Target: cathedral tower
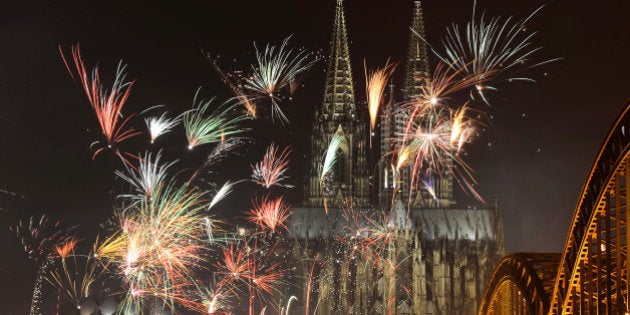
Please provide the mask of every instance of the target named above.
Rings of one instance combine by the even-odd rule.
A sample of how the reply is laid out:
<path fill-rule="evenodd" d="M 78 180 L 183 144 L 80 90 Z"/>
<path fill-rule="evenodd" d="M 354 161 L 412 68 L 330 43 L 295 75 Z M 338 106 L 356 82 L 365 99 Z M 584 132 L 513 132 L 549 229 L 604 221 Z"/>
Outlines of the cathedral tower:
<path fill-rule="evenodd" d="M 408 50 L 402 97 L 403 105 L 399 105 L 394 109 L 389 109 L 390 114 L 393 113 L 394 118 L 389 120 L 388 130 L 382 133 L 382 137 L 381 142 L 394 149 L 397 144 L 393 142 L 392 138 L 398 138 L 404 133 L 406 124 L 409 118 L 409 110 L 404 108 L 413 103 L 423 92 L 423 88 L 430 77 L 428 54 L 429 50 L 425 40 L 425 33 L 423 13 L 420 1 L 414 1 L 411 29 Z M 410 190 L 416 195 L 408 206 L 419 207 L 444 208 L 454 204 L 453 193 L 453 177 L 449 170 L 433 180 L 436 196 L 435 200 L 425 189 L 417 187 L 411 187 L 411 165 L 401 168 L 396 184 L 401 198 L 406 204 L 409 199 Z M 381 162 L 380 204 L 383 205 L 383 198 L 387 191 L 391 193 L 392 179 L 391 160 Z M 449 161 L 449 166 L 452 166 L 452 161 Z M 389 169 L 384 168 L 389 165 Z"/>
<path fill-rule="evenodd" d="M 430 74 L 428 59 L 428 46 L 425 41 L 426 40 L 423 14 L 420 1 L 414 1 L 414 9 L 411 28 L 413 30 L 410 35 L 408 55 L 405 78 L 405 84 L 403 90 L 403 98 L 405 102 L 413 102 L 422 92 L 422 87 L 426 85 Z M 453 196 L 453 177 L 451 171 L 454 162 L 449 158 L 447 170 L 432 181 L 434 186 L 435 196 L 435 200 L 425 189 L 414 188 L 419 190 L 417 196 L 413 205 L 421 207 L 443 208 L 447 208 L 455 203 Z M 399 120 L 408 118 L 409 113 L 405 112 L 404 117 L 397 117 L 397 127 L 403 126 Z M 409 168 L 407 168 L 405 174 L 406 177 L 404 182 L 409 183 Z"/>
<path fill-rule="evenodd" d="M 355 206 L 362 207 L 367 206 L 369 197 L 367 150 L 366 144 L 367 136 L 363 114 L 356 107 L 344 11 L 342 0 L 337 0 L 336 10 L 331 39 L 331 48 L 328 62 L 322 106 L 317 109 L 311 136 L 311 150 L 305 192 L 305 205 L 323 207 L 324 195 L 328 206 L 338 207 L 343 205 L 346 200 L 351 200 Z M 337 152 L 337 161 L 332 172 L 327 178 L 325 182 L 321 182 L 321 168 L 327 148 L 334 134 L 339 134 L 343 140 Z"/>

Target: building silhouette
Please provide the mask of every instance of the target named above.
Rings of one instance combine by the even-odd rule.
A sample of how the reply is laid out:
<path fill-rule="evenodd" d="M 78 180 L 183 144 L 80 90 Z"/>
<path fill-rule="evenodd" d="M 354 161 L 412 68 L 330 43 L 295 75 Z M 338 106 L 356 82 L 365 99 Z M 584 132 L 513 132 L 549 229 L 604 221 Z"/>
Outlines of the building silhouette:
<path fill-rule="evenodd" d="M 481 207 L 459 206 L 453 195 L 453 178 L 450 173 L 437 174 L 434 180 L 435 198 L 411 182 L 411 168 L 404 168 L 395 176 L 390 153 L 397 149 L 396 138 L 402 133 L 409 114 L 401 104 L 412 102 L 423 93 L 423 87 L 430 75 L 427 45 L 417 35 L 424 36 L 423 14 L 420 1 L 414 1 L 408 55 L 402 94 L 398 102 L 395 87 L 390 85 L 389 103 L 382 106 L 380 120 L 380 147 L 377 151 L 382 158 L 372 167 L 369 160 L 367 109 L 356 104 L 343 0 L 337 0 L 322 105 L 316 109 L 310 144 L 305 185 L 305 201 L 301 206 L 295 207 L 288 226 L 289 232 L 296 240 L 289 247 L 293 272 L 287 281 L 286 292 L 278 296 L 279 301 L 293 295 L 299 299 L 291 306 L 294 314 L 304 314 L 308 307 L 308 314 L 475 314 L 486 282 L 504 251 L 502 222 L 497 203 Z M 351 235 L 357 226 L 371 225 L 383 227 L 389 240 L 378 252 L 378 259 L 365 259 L 352 244 L 357 241 Z M 338 159 L 329 176 L 322 180 L 321 167 L 327 146 L 335 133 L 343 138 L 337 154 Z M 367 218 L 379 218 L 378 223 Z"/>

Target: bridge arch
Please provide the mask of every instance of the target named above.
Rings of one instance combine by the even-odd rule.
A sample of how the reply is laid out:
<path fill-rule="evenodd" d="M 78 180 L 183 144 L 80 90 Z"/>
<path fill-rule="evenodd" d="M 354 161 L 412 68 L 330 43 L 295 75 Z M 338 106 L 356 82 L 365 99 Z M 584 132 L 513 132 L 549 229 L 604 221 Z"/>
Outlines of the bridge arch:
<path fill-rule="evenodd" d="M 520 265 L 525 257 L 505 257 L 496 269 L 488 285 L 479 309 L 480 314 L 494 314 L 492 306 L 498 304 L 502 294 L 524 295 L 525 314 L 630 314 L 630 262 L 627 247 L 630 242 L 630 231 L 627 223 L 630 219 L 630 105 L 628 103 L 618 116 L 607 135 L 597 155 L 584 185 L 572 218 L 570 227 L 563 251 L 558 257 L 559 261 L 553 285 L 541 288 L 537 284 L 529 282 L 528 277 L 519 277 L 515 275 L 530 273 L 531 279 L 536 279 L 526 265 Z M 530 258 L 540 254 L 527 254 Z"/>
<path fill-rule="evenodd" d="M 628 276 L 630 269 L 628 262 L 627 245 L 630 241 L 630 234 L 625 223 L 630 217 L 630 158 L 630 105 L 627 105 L 615 121 L 597 155 L 583 188 L 572 219 L 551 298 L 550 314 L 588 314 L 592 313 L 625 314 L 629 311 L 628 306 Z"/>
<path fill-rule="evenodd" d="M 505 256 L 496 267 L 484 294 L 480 305 L 479 314 L 513 314 L 524 315 L 545 314 L 549 309 L 549 297 L 553 287 L 560 258 L 560 253 L 519 253 Z"/>

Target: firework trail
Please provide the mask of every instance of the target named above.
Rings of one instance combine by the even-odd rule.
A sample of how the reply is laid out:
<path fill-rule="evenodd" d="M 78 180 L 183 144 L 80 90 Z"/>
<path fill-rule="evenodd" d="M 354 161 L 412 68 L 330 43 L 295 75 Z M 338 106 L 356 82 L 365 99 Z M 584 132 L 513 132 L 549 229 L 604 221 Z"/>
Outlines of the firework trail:
<path fill-rule="evenodd" d="M 342 133 L 338 132 L 332 136 L 324 156 L 324 161 L 321 167 L 320 181 L 321 179 L 322 183 L 326 178 L 332 171 L 333 167 L 337 160 L 337 152 L 341 145 L 341 144 L 345 144 L 345 138 Z"/>
<path fill-rule="evenodd" d="M 456 156 L 460 154 L 462 149 L 465 144 L 471 141 L 473 135 L 477 129 L 474 125 L 475 123 L 479 124 L 479 122 L 472 119 L 467 115 L 468 107 L 465 105 L 456 110 L 452 111 L 452 127 L 450 141 L 452 146 L 457 149 L 455 150 Z"/>
<path fill-rule="evenodd" d="M 229 158 L 245 154 L 245 150 L 237 150 L 244 147 L 246 144 L 251 143 L 251 139 L 247 137 L 230 137 L 216 144 L 208 155 L 205 162 L 196 169 L 190 177 L 188 182 L 192 183 L 202 175 L 207 174 L 219 173 L 216 167 L 218 164 Z M 210 168 L 214 166 L 216 168 Z"/>
<path fill-rule="evenodd" d="M 62 58 L 71 76 L 75 80 L 79 80 L 83 88 L 87 98 L 95 114 L 105 138 L 106 145 L 102 146 L 98 141 L 92 144 L 98 146 L 92 155 L 93 160 L 104 148 L 112 149 L 125 163 L 129 163 L 118 147 L 120 143 L 141 133 L 129 126 L 130 119 L 134 116 L 133 114 L 125 118 L 122 111 L 130 95 L 134 81 L 128 81 L 126 73 L 126 65 L 119 61 L 112 85 L 108 88 L 102 84 L 99 68 L 95 66 L 90 73 L 87 69 L 81 55 L 78 45 L 71 47 L 74 69 L 73 71 L 60 46 L 59 48 Z"/>
<path fill-rule="evenodd" d="M 206 233 L 208 238 L 208 242 L 211 243 L 214 241 L 213 230 L 214 224 L 213 220 L 209 217 L 205 217 L 203 221 L 206 229 Z"/>
<path fill-rule="evenodd" d="M 310 303 L 311 297 L 310 297 L 312 290 L 313 283 L 315 279 L 315 273 L 316 269 L 322 269 L 325 264 L 326 264 L 327 260 L 323 259 L 320 253 L 315 255 L 313 262 L 312 262 L 308 278 L 306 291 L 305 308 L 305 315 L 310 315 Z"/>
<path fill-rule="evenodd" d="M 370 135 L 371 135 L 375 129 L 378 116 L 379 107 L 380 107 L 383 101 L 383 92 L 388 81 L 396 68 L 397 64 L 390 64 L 388 60 L 383 68 L 368 71 L 366 62 L 364 60 L 364 67 L 366 82 L 366 90 L 368 109 L 370 120 Z M 370 137 L 370 146 L 372 143 L 372 135 Z"/>
<path fill-rule="evenodd" d="M 208 207 L 208 210 L 212 209 L 216 204 L 222 200 L 233 191 L 233 186 L 239 182 L 233 182 L 227 181 L 216 193 L 212 199 Z"/>
<path fill-rule="evenodd" d="M 424 180 L 422 182 L 424 188 L 430 195 L 434 200 L 438 200 L 436 193 L 434 184 L 430 177 Z"/>
<path fill-rule="evenodd" d="M 345 138 L 339 129 L 332 137 L 330 141 L 327 149 L 324 156 L 323 163 L 320 167 L 320 179 L 322 190 L 322 197 L 325 213 L 328 214 L 328 207 L 326 195 L 327 195 L 326 186 L 326 182 L 330 175 L 337 160 L 338 155 L 337 152 L 342 144 L 345 144 Z"/>
<path fill-rule="evenodd" d="M 284 40 L 280 46 L 274 46 L 267 44 L 262 52 L 254 45 L 256 57 L 256 64 L 251 66 L 252 70 L 252 74 L 245 79 L 245 87 L 250 90 L 260 95 L 260 97 L 268 98 L 271 103 L 271 117 L 273 121 L 278 121 L 282 124 L 289 122 L 278 103 L 279 99 L 279 91 L 294 81 L 298 80 L 298 76 L 308 70 L 317 60 L 309 61 L 309 54 L 304 50 L 295 51 L 287 47 L 290 36 Z"/>
<path fill-rule="evenodd" d="M 247 144 L 251 142 L 251 139 L 246 137 L 230 137 L 221 142 L 216 145 L 208 155 L 204 164 L 204 167 L 214 166 L 216 164 L 221 162 L 231 155 L 241 154 L 242 152 L 238 150 Z"/>
<path fill-rule="evenodd" d="M 275 185 L 290 188 L 294 186 L 280 183 L 290 177 L 285 174 L 289 167 L 289 155 L 291 151 L 290 147 L 287 147 L 280 152 L 278 147 L 273 143 L 268 148 L 261 162 L 251 165 L 252 169 L 252 180 L 256 183 L 266 188 L 269 188 Z"/>
<path fill-rule="evenodd" d="M 208 112 L 211 105 L 213 105 L 213 99 L 207 100 L 198 100 L 200 89 L 198 89 L 193 100 L 193 110 L 184 113 L 182 119 L 188 142 L 188 149 L 190 150 L 199 145 L 215 143 L 219 143 L 227 136 L 235 135 L 241 133 L 243 130 L 239 128 L 238 124 L 247 118 L 241 115 L 234 117 L 230 117 L 230 112 L 234 109 L 234 105 L 230 105 L 225 103 L 217 107 L 210 116 Z"/>
<path fill-rule="evenodd" d="M 213 67 L 215 70 L 221 77 L 223 81 L 232 91 L 238 101 L 243 105 L 245 109 L 247 114 L 256 117 L 257 111 L 256 104 L 244 93 L 242 84 L 239 83 L 232 80 L 219 66 L 216 59 L 212 58 L 211 54 L 207 53 L 206 57 L 208 61 Z"/>
<path fill-rule="evenodd" d="M 151 144 L 153 144 L 157 137 L 169 132 L 181 121 L 181 116 L 173 118 L 169 118 L 165 115 L 168 113 L 163 113 L 160 117 L 156 116 L 150 117 L 145 118 L 145 122 L 149 131 Z"/>
<path fill-rule="evenodd" d="M 289 301 L 288 299 L 286 308 L 285 313 L 284 315 L 289 315 L 290 309 L 291 304 L 293 300 L 298 300 L 297 297 L 293 296 L 290 296 Z"/>

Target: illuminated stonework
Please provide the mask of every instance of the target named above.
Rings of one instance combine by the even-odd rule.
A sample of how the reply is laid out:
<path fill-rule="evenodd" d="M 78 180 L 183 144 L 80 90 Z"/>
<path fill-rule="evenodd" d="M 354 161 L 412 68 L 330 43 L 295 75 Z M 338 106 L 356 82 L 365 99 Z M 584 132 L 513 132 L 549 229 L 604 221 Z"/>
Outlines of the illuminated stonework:
<path fill-rule="evenodd" d="M 378 197 L 370 201 L 367 155 L 367 122 L 360 114 L 367 111 L 356 107 L 346 28 L 342 1 L 338 0 L 331 42 L 331 50 L 326 79 L 323 105 L 317 110 L 311 140 L 310 160 L 305 187 L 306 199 L 302 206 L 293 208 L 288 228 L 289 232 L 296 240 L 288 247 L 294 260 L 286 262 L 292 272 L 283 293 L 276 296 L 277 305 L 284 305 L 291 296 L 297 297 L 290 310 L 298 314 L 475 314 L 486 282 L 494 266 L 503 253 L 503 229 L 497 203 L 484 209 L 455 206 L 452 189 L 452 178 L 447 174 L 438 182 L 438 202 L 420 193 L 409 209 L 401 200 L 391 201 L 394 184 L 409 190 L 409 172 L 395 183 L 389 171 L 389 160 L 383 159 L 379 164 L 378 175 L 373 182 Z M 409 48 L 409 57 L 403 98 L 409 100 L 420 91 L 428 72 L 427 46 L 412 33 Z M 395 149 L 394 136 L 403 130 L 405 115 L 392 102 L 381 110 L 381 156 Z M 319 171 L 328 144 L 334 133 L 343 135 L 344 141 L 339 150 L 340 157 L 329 179 L 322 183 Z M 358 232 L 354 240 L 351 226 L 364 226 L 387 235 L 379 246 L 378 257 L 369 257 L 358 239 L 371 237 Z M 420 34 L 425 34 L 420 3 L 415 1 L 412 28 Z M 384 209 L 384 217 L 380 217 L 380 209 Z M 365 217 L 377 218 L 373 222 Z"/>
<path fill-rule="evenodd" d="M 358 110 L 355 101 L 354 89 L 343 5 L 341 0 L 337 0 L 337 5 L 331 41 L 331 47 L 325 82 L 324 95 L 322 106 L 316 112 L 311 138 L 311 151 L 308 171 L 308 178 L 305 184 L 306 204 L 310 206 L 322 207 L 324 203 L 324 195 L 329 206 L 339 206 L 345 203 L 346 198 L 352 199 L 356 206 L 364 207 L 368 205 L 369 194 L 366 137 L 365 127 L 367 123 L 363 116 L 363 111 Z M 323 160 L 323 154 L 326 150 L 331 139 L 335 133 L 342 134 L 343 142 L 337 153 L 337 164 L 328 179 L 322 182 L 321 177 L 321 167 Z"/>

